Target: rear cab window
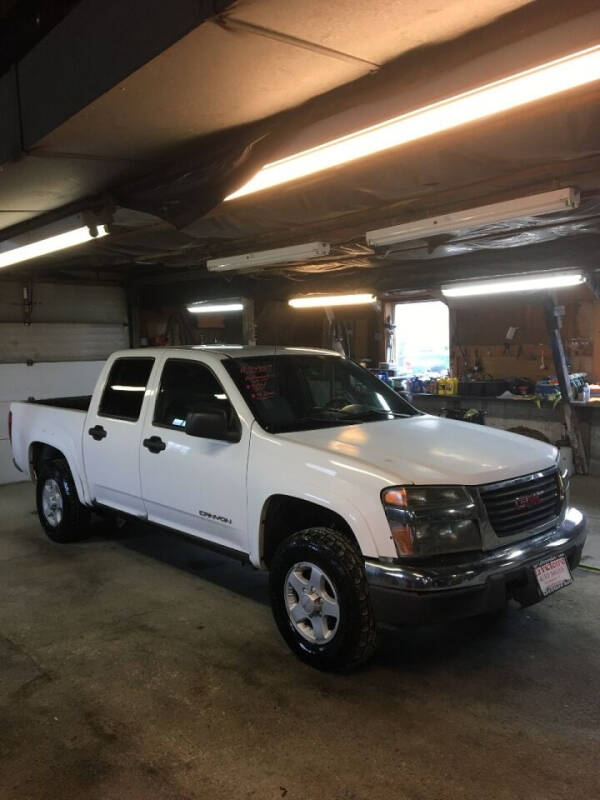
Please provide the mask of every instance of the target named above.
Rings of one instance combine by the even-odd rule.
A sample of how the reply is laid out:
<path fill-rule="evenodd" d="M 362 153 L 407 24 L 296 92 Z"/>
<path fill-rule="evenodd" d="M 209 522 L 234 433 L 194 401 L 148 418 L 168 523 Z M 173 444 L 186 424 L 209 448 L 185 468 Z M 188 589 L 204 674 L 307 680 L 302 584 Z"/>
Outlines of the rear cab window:
<path fill-rule="evenodd" d="M 154 358 L 130 357 L 123 357 L 115 360 L 112 366 L 99 404 L 98 415 L 131 421 L 138 421 L 148 382 L 154 363 Z"/>

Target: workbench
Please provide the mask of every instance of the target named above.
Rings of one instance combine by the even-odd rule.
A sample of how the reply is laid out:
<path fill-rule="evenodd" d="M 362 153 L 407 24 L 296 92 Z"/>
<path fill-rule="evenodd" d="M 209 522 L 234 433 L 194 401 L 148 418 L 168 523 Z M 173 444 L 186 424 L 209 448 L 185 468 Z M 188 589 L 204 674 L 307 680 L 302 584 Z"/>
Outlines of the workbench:
<path fill-rule="evenodd" d="M 485 424 L 502 429 L 508 429 L 522 426 L 535 429 L 545 434 L 552 443 L 565 438 L 565 428 L 561 403 L 554 408 L 551 401 L 542 400 L 540 409 L 532 400 L 475 396 L 420 394 L 405 395 L 416 408 L 430 414 L 439 415 L 443 409 L 477 409 L 485 414 Z M 584 445 L 588 455 L 591 475 L 600 475 L 600 402 L 586 403 L 573 400 L 572 405 L 576 410 L 580 423 Z"/>

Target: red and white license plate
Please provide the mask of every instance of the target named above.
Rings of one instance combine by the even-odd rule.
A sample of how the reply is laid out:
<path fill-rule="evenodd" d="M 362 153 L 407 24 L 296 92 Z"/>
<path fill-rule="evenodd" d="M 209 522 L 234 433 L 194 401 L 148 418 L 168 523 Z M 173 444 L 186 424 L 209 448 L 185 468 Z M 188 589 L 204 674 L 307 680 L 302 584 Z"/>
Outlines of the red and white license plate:
<path fill-rule="evenodd" d="M 572 583 L 573 579 L 568 564 L 564 555 L 560 555 L 540 563 L 534 567 L 535 575 L 541 592 L 544 597 L 549 595 Z"/>

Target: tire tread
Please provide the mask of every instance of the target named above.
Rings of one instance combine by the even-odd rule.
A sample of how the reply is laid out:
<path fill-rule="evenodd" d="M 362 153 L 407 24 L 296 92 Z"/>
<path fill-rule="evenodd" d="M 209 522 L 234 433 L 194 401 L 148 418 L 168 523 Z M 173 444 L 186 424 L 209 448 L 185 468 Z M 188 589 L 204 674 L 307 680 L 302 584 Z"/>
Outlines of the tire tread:
<path fill-rule="evenodd" d="M 328 528 L 315 527 L 298 532 L 284 541 L 278 550 L 273 561 L 272 568 L 277 569 L 278 560 L 284 557 L 291 543 L 319 553 L 337 562 L 347 574 L 354 587 L 359 608 L 360 629 L 352 647 L 345 655 L 343 664 L 333 667 L 339 671 L 352 671 L 370 659 L 376 647 L 376 626 L 369 595 L 362 556 L 356 545 L 344 534 Z"/>

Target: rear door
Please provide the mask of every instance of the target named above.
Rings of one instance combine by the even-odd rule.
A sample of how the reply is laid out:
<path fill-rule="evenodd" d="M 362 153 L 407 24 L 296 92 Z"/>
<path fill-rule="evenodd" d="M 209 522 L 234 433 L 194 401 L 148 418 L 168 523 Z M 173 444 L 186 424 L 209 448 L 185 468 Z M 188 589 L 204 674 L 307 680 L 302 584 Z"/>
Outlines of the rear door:
<path fill-rule="evenodd" d="M 110 368 L 98 402 L 96 393 L 91 404 L 97 403 L 97 408 L 91 406 L 83 436 L 84 464 L 92 498 L 97 502 L 139 516 L 145 516 L 146 510 L 142 499 L 139 466 L 139 453 L 146 394 L 155 361 L 152 357 L 125 356 L 116 359 Z"/>
<path fill-rule="evenodd" d="M 143 498 L 150 520 L 244 552 L 248 552 L 246 493 L 246 471 L 249 442 L 249 422 L 237 415 L 230 401 L 227 387 L 232 381 L 224 374 L 219 378 L 208 364 L 200 360 L 176 357 L 164 361 L 154 408 L 148 410 L 144 427 L 140 452 L 140 466 Z M 185 432 L 186 418 L 189 413 L 210 411 L 223 408 L 230 416 L 234 414 L 241 427 L 241 440 L 234 443 L 190 436 Z"/>

